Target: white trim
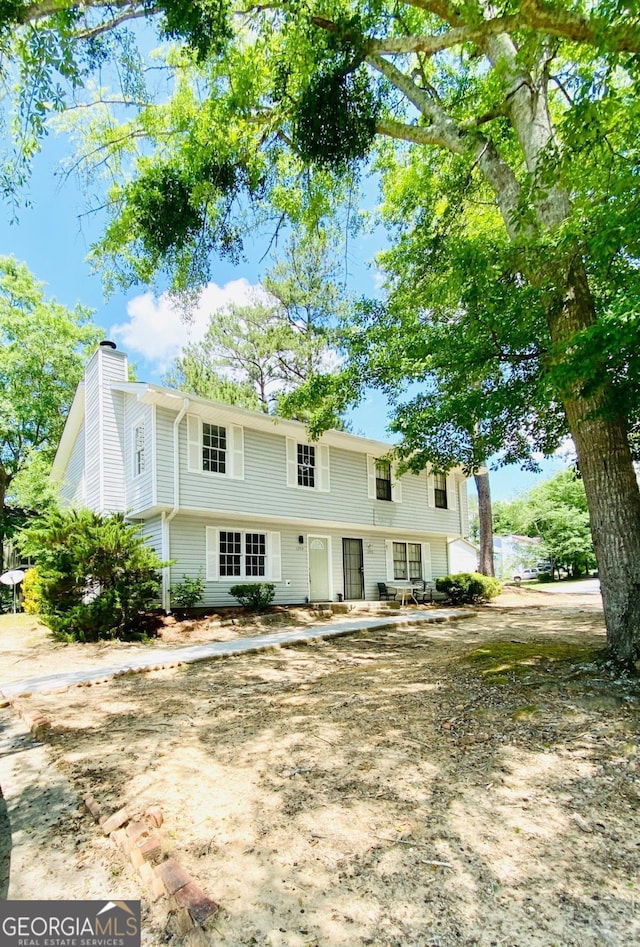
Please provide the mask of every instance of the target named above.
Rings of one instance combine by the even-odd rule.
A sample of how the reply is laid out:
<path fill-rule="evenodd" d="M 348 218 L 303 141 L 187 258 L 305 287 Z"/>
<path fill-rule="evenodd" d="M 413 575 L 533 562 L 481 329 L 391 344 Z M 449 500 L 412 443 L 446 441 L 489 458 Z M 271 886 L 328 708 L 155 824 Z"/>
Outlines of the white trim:
<path fill-rule="evenodd" d="M 215 582 L 220 581 L 219 570 L 219 527 L 205 526 L 205 569 L 206 581 Z"/>
<path fill-rule="evenodd" d="M 421 556 L 422 560 L 421 564 L 422 568 L 422 578 L 426 581 L 432 581 L 433 577 L 431 551 L 431 544 L 427 542 L 421 542 Z"/>
<path fill-rule="evenodd" d="M 285 440 L 286 450 L 286 482 L 288 488 L 293 488 L 298 486 L 297 479 L 297 443 L 295 439 L 287 436 Z"/>
<path fill-rule="evenodd" d="M 151 443 L 151 488 L 152 504 L 157 505 L 158 490 L 157 473 L 158 466 L 157 461 L 157 405 L 151 405 L 151 428 L 152 432 Z"/>
<path fill-rule="evenodd" d="M 268 531 L 266 535 L 267 539 L 267 545 L 266 570 L 268 580 L 272 582 L 281 582 L 282 576 L 281 535 L 279 531 Z"/>
<path fill-rule="evenodd" d="M 393 548 L 393 540 L 389 539 L 385 539 L 385 556 L 386 576 L 387 582 L 393 582 L 394 580 Z"/>
<path fill-rule="evenodd" d="M 457 489 L 455 476 L 453 472 L 449 471 L 446 476 L 447 504 L 447 509 L 454 511 L 457 511 L 458 507 L 457 496 Z"/>
<path fill-rule="evenodd" d="M 427 475 L 427 504 L 429 508 L 435 509 L 435 486 L 433 474 L 430 469 Z"/>
<path fill-rule="evenodd" d="M 402 501 L 402 484 L 397 472 L 397 464 L 391 464 L 391 486 L 392 502 L 400 504 Z"/>
<path fill-rule="evenodd" d="M 330 493 L 330 450 L 328 445 L 318 444 L 316 447 L 316 475 L 315 480 L 318 492 Z"/>
<path fill-rule="evenodd" d="M 310 564 L 309 558 L 310 544 L 313 539 L 321 539 L 326 541 L 327 547 L 327 567 L 328 589 L 328 601 L 333 601 L 333 565 L 332 542 L 332 537 L 324 533 L 310 533 L 306 535 L 307 553 L 308 587 L 308 598 L 311 603 L 311 587 Z"/>
<path fill-rule="evenodd" d="M 170 523 L 164 510 L 161 515 L 161 538 L 162 560 L 168 563 L 170 555 Z M 162 607 L 165 612 L 169 613 L 171 606 L 170 597 L 171 575 L 171 565 L 165 565 L 162 570 Z"/>
<path fill-rule="evenodd" d="M 367 482 L 368 498 L 375 500 L 377 499 L 376 481 L 376 459 L 372 454 L 367 454 L 366 458 L 367 466 Z"/>
<path fill-rule="evenodd" d="M 187 416 L 187 464 L 189 472 L 202 473 L 202 456 L 201 452 L 202 444 L 202 420 L 196 415 L 189 413 Z"/>
<path fill-rule="evenodd" d="M 227 426 L 227 458 L 226 468 L 228 472 L 228 476 L 233 479 L 244 480 L 245 475 L 244 468 L 244 428 L 240 425 L 232 424 Z"/>
<path fill-rule="evenodd" d="M 280 531 L 269 531 L 251 524 L 239 527 L 235 521 L 228 524 L 205 527 L 205 561 L 206 581 L 236 584 L 243 583 L 280 582 L 282 569 L 281 560 L 281 536 Z M 241 570 L 239 576 L 224 576 L 220 574 L 220 535 L 221 531 L 241 534 Z M 246 534 L 257 533 L 265 537 L 265 574 L 261 576 L 246 574 Z"/>
<path fill-rule="evenodd" d="M 201 417 L 190 412 L 187 416 L 187 465 L 189 473 L 196 473 L 208 478 L 244 479 L 244 428 L 240 425 L 232 424 L 219 418 Z M 224 429 L 226 441 L 225 454 L 225 472 L 205 470 L 203 464 L 203 427 L 204 423 Z"/>

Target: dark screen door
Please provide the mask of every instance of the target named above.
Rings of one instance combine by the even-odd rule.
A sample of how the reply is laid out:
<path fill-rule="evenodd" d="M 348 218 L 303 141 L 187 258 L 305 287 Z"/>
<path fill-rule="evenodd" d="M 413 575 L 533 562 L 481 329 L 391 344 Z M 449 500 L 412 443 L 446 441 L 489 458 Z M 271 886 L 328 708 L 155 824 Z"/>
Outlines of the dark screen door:
<path fill-rule="evenodd" d="M 344 594 L 346 600 L 362 600 L 364 596 L 363 553 L 362 539 L 343 539 Z"/>

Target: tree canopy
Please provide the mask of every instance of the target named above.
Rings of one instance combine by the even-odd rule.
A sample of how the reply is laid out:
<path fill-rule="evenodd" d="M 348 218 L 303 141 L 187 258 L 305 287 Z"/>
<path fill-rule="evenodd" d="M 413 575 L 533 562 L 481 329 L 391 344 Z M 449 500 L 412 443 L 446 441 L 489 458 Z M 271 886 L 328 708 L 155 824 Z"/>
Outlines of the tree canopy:
<path fill-rule="evenodd" d="M 573 471 L 567 470 L 538 485 L 512 501 L 498 501 L 494 506 L 495 532 L 502 535 L 516 534 L 542 539 L 543 547 L 537 558 L 547 557 L 555 568 L 563 566 L 574 575 L 582 574 L 595 563 L 586 498 L 583 484 Z"/>
<path fill-rule="evenodd" d="M 242 232 L 265 216 L 311 226 L 352 194 L 364 161 L 374 156 L 393 210 L 388 219 L 398 252 L 390 288 L 400 301 L 404 285 L 421 291 L 433 278 L 445 288 L 446 311 L 441 330 L 471 353 L 465 403 L 482 417 L 473 434 L 514 443 L 513 411 L 526 426 L 524 434 L 549 443 L 564 423 L 574 438 L 590 512 L 612 656 L 627 667 L 640 658 L 640 501 L 627 434 L 638 399 L 638 256 L 640 18 L 636 7 L 616 0 L 506 0 L 494 5 L 482 0 L 329 0 L 289 0 L 267 5 L 217 0 L 180 4 L 147 0 L 111 4 L 12 0 L 0 10 L 0 52 L 19 74 L 15 125 L 20 143 L 3 181 L 8 191 L 20 179 L 50 112 L 66 108 L 64 83 L 78 102 L 92 93 L 99 110 L 73 110 L 87 119 L 81 154 L 90 173 L 104 175 L 110 223 L 93 257 L 116 278 L 147 281 L 164 269 L 179 289 L 206 277 L 212 253 L 241 253 Z M 139 18 L 153 19 L 161 36 L 174 42 L 152 72 L 145 69 L 130 24 Z M 116 98 L 102 82 L 106 61 L 116 61 L 125 82 Z M 432 321 L 433 302 L 408 315 Z M 162 75 L 166 83 L 154 92 L 146 81 Z M 464 430 L 455 429 L 450 440 L 464 444 Z M 475 372 L 481 354 L 488 359 L 485 372 Z"/>
<path fill-rule="evenodd" d="M 46 488 L 45 477 L 56 449 L 77 385 L 83 373 L 88 352 L 99 340 L 100 332 L 91 322 L 91 312 L 79 305 L 72 310 L 46 298 L 43 287 L 23 264 L 12 258 L 2 257 L 0 261 L 0 553 L 5 535 L 10 531 L 12 518 L 7 507 L 8 501 L 33 508 L 40 505 Z"/>

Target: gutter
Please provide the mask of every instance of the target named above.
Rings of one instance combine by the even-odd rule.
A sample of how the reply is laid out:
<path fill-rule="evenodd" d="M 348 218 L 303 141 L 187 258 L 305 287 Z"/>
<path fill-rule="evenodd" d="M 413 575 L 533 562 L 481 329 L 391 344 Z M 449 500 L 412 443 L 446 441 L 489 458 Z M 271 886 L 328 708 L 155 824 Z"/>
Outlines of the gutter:
<path fill-rule="evenodd" d="M 170 523 L 178 512 L 180 503 L 180 467 L 179 444 L 179 427 L 190 405 L 190 399 L 185 397 L 182 407 L 173 424 L 174 470 L 174 499 L 173 506 L 169 513 L 163 511 L 161 519 L 164 557 L 165 561 L 170 560 Z M 171 605 L 170 598 L 170 565 L 163 567 L 162 584 L 162 606 L 165 612 L 169 614 Z"/>

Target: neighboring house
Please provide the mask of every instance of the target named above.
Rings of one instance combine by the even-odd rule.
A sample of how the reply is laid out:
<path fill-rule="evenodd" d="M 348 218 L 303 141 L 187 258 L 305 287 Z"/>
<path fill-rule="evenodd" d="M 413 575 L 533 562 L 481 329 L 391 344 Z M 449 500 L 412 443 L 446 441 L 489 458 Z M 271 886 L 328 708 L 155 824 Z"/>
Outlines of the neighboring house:
<path fill-rule="evenodd" d="M 496 577 L 507 580 L 511 579 L 517 574 L 521 574 L 523 570 L 535 567 L 543 556 L 542 541 L 538 538 L 512 534 L 507 536 L 500 536 L 494 535 L 493 539 L 494 545 L 494 564 Z"/>
<path fill-rule="evenodd" d="M 467 538 L 459 537 L 449 541 L 448 551 L 449 569 L 451 574 L 462 573 L 472 573 L 478 571 L 479 561 L 479 548 Z"/>
<path fill-rule="evenodd" d="M 162 560 L 175 562 L 164 570 L 162 605 L 170 609 L 170 588 L 186 575 L 205 579 L 204 605 L 233 605 L 228 588 L 236 583 L 268 581 L 276 585 L 275 602 L 285 604 L 319 601 L 378 599 L 377 582 L 439 577 L 449 573 L 448 543 L 467 533 L 468 516 L 466 479 L 458 469 L 445 476 L 406 473 L 398 479 L 393 465 L 383 460 L 391 445 L 333 430 L 311 443 L 304 424 L 211 401 L 150 384 L 128 382 L 127 358 L 111 343 L 103 342 L 89 363 L 70 411 L 53 467 L 62 503 L 103 513 L 122 512 L 142 526 L 143 535 Z"/>

